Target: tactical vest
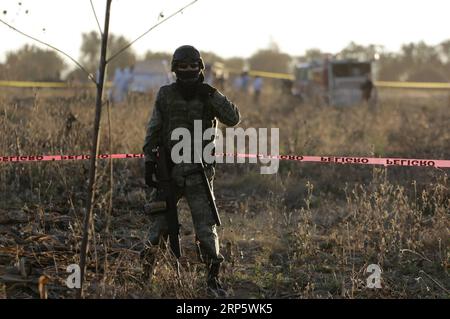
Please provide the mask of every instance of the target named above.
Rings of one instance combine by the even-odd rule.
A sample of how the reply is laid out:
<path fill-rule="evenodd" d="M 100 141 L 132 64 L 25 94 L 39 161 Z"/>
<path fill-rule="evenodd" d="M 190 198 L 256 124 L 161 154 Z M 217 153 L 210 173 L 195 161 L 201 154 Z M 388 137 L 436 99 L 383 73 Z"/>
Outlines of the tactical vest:
<path fill-rule="evenodd" d="M 171 141 L 171 132 L 177 128 L 186 128 L 191 133 L 191 149 L 193 152 L 194 148 L 194 120 L 201 120 L 202 125 L 201 136 L 195 136 L 197 138 L 202 139 L 204 131 L 209 128 L 217 128 L 217 122 L 213 114 L 213 109 L 211 104 L 206 100 L 196 97 L 188 101 L 183 98 L 176 88 L 176 84 L 171 85 L 166 87 L 166 91 L 164 93 L 164 99 L 163 106 L 160 111 L 162 112 L 163 126 L 162 142 L 170 151 L 173 146 L 179 142 L 178 140 Z M 215 135 L 209 140 L 202 141 L 202 147 L 214 141 Z"/>

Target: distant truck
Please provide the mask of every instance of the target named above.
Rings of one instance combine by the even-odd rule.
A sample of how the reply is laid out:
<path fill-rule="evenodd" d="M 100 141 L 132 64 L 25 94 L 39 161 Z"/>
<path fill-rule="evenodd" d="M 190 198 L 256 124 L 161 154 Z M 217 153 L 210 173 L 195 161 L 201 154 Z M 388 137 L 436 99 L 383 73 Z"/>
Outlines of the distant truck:
<path fill-rule="evenodd" d="M 322 61 L 317 61 L 297 65 L 295 69 L 294 82 L 292 91 L 294 95 L 298 96 L 305 101 L 320 104 L 326 104 L 334 106 L 349 106 L 363 102 L 362 86 L 370 79 L 371 69 L 371 62 L 362 62 L 354 60 L 335 60 L 325 59 Z"/>

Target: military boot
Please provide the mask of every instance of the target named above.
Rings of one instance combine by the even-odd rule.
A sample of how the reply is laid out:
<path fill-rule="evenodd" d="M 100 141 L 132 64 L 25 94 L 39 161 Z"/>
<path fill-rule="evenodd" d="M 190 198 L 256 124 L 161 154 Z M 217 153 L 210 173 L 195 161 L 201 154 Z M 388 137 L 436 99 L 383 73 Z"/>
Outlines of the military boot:
<path fill-rule="evenodd" d="M 220 265 L 222 264 L 218 263 L 211 263 L 208 267 L 207 281 L 208 291 L 210 293 L 214 296 L 217 297 L 224 297 L 227 295 L 225 290 L 224 289 L 222 284 L 219 279 Z"/>
<path fill-rule="evenodd" d="M 140 254 L 140 259 L 142 264 L 143 272 L 142 276 L 144 280 L 148 280 L 155 274 L 155 270 L 157 261 L 157 257 L 158 247 L 153 246 L 151 247 L 146 247 Z"/>

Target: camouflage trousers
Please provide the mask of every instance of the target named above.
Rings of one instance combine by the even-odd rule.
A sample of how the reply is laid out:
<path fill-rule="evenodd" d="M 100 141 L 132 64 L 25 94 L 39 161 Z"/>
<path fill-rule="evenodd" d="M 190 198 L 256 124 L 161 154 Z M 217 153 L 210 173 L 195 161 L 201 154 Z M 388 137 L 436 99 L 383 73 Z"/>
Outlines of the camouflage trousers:
<path fill-rule="evenodd" d="M 190 209 L 196 236 L 199 243 L 202 258 L 206 264 L 220 264 L 224 259 L 219 250 L 219 241 L 213 213 L 210 207 L 207 195 L 207 191 L 202 183 L 202 177 L 200 173 L 196 173 L 185 175 L 188 172 L 193 170 L 195 164 L 186 164 L 182 163 L 174 166 L 172 170 L 172 177 L 176 185 L 176 196 L 178 201 L 184 196 L 186 199 Z M 151 250 L 151 255 L 155 255 L 162 238 L 166 238 L 168 233 L 168 225 L 164 212 L 152 215 L 152 224 L 150 228 L 148 240 L 152 246 Z M 206 172 L 212 185 L 214 173 L 214 167 L 209 167 Z M 148 256 L 147 258 L 153 259 L 155 256 Z"/>

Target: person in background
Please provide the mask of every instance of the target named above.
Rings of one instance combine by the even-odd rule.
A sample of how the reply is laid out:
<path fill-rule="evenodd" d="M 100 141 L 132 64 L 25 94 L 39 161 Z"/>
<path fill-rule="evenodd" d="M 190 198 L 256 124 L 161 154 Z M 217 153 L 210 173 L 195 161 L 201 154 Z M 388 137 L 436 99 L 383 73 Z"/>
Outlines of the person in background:
<path fill-rule="evenodd" d="M 205 78 L 204 83 L 206 83 L 212 86 L 214 85 L 214 76 L 211 64 L 206 63 L 205 66 L 204 72 L 204 76 Z"/>
<path fill-rule="evenodd" d="M 368 103 L 371 97 L 373 88 L 374 87 L 370 74 L 368 74 L 364 83 L 361 84 L 362 97 L 363 101 L 367 102 Z"/>
<path fill-rule="evenodd" d="M 113 104 L 117 103 L 121 103 L 123 100 L 123 95 L 120 89 L 120 85 L 122 81 L 123 72 L 122 71 L 120 67 L 119 67 L 115 69 L 115 71 L 112 86 L 108 94 L 110 99 Z"/>
<path fill-rule="evenodd" d="M 246 93 L 247 91 L 248 93 L 248 88 L 250 80 L 249 75 L 247 71 L 243 71 L 241 75 L 241 91 Z"/>
<path fill-rule="evenodd" d="M 253 82 L 253 85 L 254 101 L 257 105 L 258 104 L 263 85 L 263 81 L 261 77 L 257 76 L 256 77 Z"/>
<path fill-rule="evenodd" d="M 132 68 L 126 67 L 125 69 L 124 67 L 122 78 L 120 84 L 120 88 L 123 95 L 123 100 L 125 100 L 126 99 L 128 95 L 129 87 L 133 79 L 133 72 Z"/>

